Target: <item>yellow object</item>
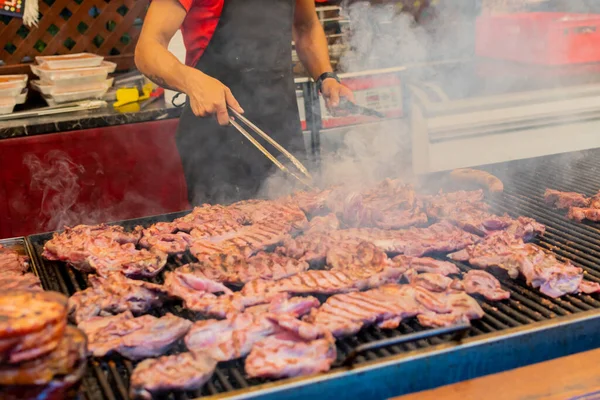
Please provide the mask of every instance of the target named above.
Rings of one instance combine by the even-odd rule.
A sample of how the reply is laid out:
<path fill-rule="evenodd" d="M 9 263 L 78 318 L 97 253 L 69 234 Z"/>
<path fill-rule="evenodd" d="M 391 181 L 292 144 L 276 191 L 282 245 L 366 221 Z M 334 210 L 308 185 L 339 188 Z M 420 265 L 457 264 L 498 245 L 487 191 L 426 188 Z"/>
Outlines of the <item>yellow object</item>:
<path fill-rule="evenodd" d="M 117 89 L 116 94 L 117 101 L 113 105 L 114 108 L 118 108 L 124 105 L 134 103 L 145 100 L 149 98 L 152 91 L 152 84 L 149 83 L 144 85 L 142 89 L 144 94 L 140 96 L 139 92 L 137 88 L 127 88 Z"/>

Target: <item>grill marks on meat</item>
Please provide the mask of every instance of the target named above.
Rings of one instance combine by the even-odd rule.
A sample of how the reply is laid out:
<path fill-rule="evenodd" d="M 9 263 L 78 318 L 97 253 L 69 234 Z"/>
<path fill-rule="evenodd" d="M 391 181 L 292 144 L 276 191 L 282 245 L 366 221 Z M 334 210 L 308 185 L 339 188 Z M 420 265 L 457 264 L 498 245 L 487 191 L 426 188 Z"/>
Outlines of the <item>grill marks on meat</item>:
<path fill-rule="evenodd" d="M 236 314 L 231 314 L 224 320 L 206 320 L 196 322 L 185 337 L 185 342 L 188 349 L 193 352 L 202 352 L 207 354 L 217 361 L 224 361 L 236 359 L 247 355 L 255 344 L 262 339 L 281 330 L 277 322 L 280 318 L 277 314 L 284 314 L 293 319 L 305 314 L 315 307 L 320 306 L 318 300 L 312 297 L 295 297 L 290 299 L 282 298 L 268 305 L 249 308 L 244 313 Z M 297 325 L 306 325 L 300 321 L 297 321 Z M 311 329 L 309 326 L 304 329 Z"/>
<path fill-rule="evenodd" d="M 192 241 L 192 236 L 183 232 L 178 232 L 176 233 L 162 233 L 145 236 L 143 236 L 139 243 L 141 247 L 158 250 L 160 252 L 173 255 L 183 253 L 188 249 L 189 245 Z"/>
<path fill-rule="evenodd" d="M 32 273 L 28 272 L 29 266 L 29 261 L 28 257 L 20 254 L 13 249 L 0 245 L 0 291 L 4 292 L 13 291 L 42 291 L 41 283 L 38 277 Z"/>
<path fill-rule="evenodd" d="M 352 271 L 360 272 L 364 270 L 380 270 L 392 265 L 386 254 L 374 245 L 368 242 L 362 242 L 357 246 L 355 250 L 350 252 L 344 248 L 332 248 L 327 252 L 326 261 L 326 267 L 331 270 Z"/>
<path fill-rule="evenodd" d="M 135 315 L 143 314 L 154 307 L 162 305 L 165 298 L 166 289 L 159 285 L 143 281 L 133 280 L 127 278 L 121 274 L 113 274 L 107 277 L 102 277 L 93 275 L 88 278 L 91 286 L 84 290 L 75 293 L 69 299 L 69 315 L 78 324 L 93 317 L 122 313 L 129 310 Z"/>
<path fill-rule="evenodd" d="M 334 213 L 332 213 L 322 216 L 317 216 L 311 219 L 305 234 L 326 233 L 340 228 L 340 221 Z"/>
<path fill-rule="evenodd" d="M 445 292 L 436 293 L 415 285 L 406 285 L 390 284 L 363 292 L 333 295 L 320 307 L 312 311 L 304 320 L 332 333 L 336 338 L 355 334 L 365 326 L 376 324 L 381 328 L 392 329 L 396 328 L 403 319 L 418 316 L 425 316 L 425 326 L 440 326 L 443 322 L 436 317 L 440 314 L 449 321 L 461 322 L 479 318 L 484 314 L 476 300 L 464 293 Z"/>
<path fill-rule="evenodd" d="M 260 252 L 246 259 L 238 255 L 228 254 L 218 254 L 207 257 L 198 263 L 189 265 L 182 268 L 192 269 L 198 274 L 205 276 L 209 279 L 230 284 L 241 284 L 256 279 L 277 280 L 308 270 L 309 266 L 307 262 L 287 257 L 280 254 L 272 253 Z"/>
<path fill-rule="evenodd" d="M 296 332 L 283 330 L 260 341 L 254 345 L 245 362 L 245 370 L 249 377 L 258 378 L 270 378 L 274 379 L 309 375 L 328 371 L 337 356 L 335 341 L 327 332 L 316 338 L 304 338 Z"/>
<path fill-rule="evenodd" d="M 45 244 L 43 256 L 51 260 L 66 261 L 74 267 L 85 272 L 95 272 L 102 276 L 107 276 L 114 272 L 120 272 L 131 277 L 154 277 L 165 267 L 167 259 L 167 254 L 157 250 L 149 251 L 144 249 L 140 250 L 134 248 L 140 238 L 142 228 L 136 228 L 135 232 L 129 233 L 124 231 L 123 227 L 103 225 L 91 226 L 80 225 L 73 228 L 67 228 L 64 232 L 55 234 L 53 238 Z"/>
<path fill-rule="evenodd" d="M 563 192 L 556 190 L 550 189 L 546 189 L 544 196 L 544 201 L 549 205 L 557 209 L 568 209 L 572 207 L 588 207 L 590 204 L 590 199 L 584 195 L 579 193 L 573 192 Z"/>
<path fill-rule="evenodd" d="M 427 257 L 412 257 L 400 255 L 393 258 L 392 262 L 396 264 L 400 267 L 408 270 L 410 269 L 422 273 L 433 273 L 445 276 L 453 274 L 459 274 L 460 271 L 456 265 L 450 262 L 438 260 Z"/>
<path fill-rule="evenodd" d="M 463 283 L 465 292 L 469 294 L 479 294 L 492 301 L 497 301 L 510 298 L 510 292 L 507 291 L 501 288 L 500 282 L 492 275 L 485 271 L 477 270 L 469 270 L 463 277 Z"/>
<path fill-rule="evenodd" d="M 129 359 L 138 360 L 162 355 L 171 348 L 174 343 L 185 335 L 192 325 L 190 321 L 177 317 L 169 313 L 159 318 L 149 315 L 134 318 L 132 312 L 128 311 L 112 317 L 95 317 L 81 323 L 77 326 L 88 335 L 88 348 L 94 356 L 101 357 L 114 351 Z"/>
<path fill-rule="evenodd" d="M 467 248 L 459 252 L 449 255 L 453 260 L 467 261 L 472 265 L 479 268 L 485 268 L 496 266 L 506 270 L 511 278 L 515 279 L 520 273 L 524 276 L 528 285 L 538 289 L 547 296 L 556 298 L 566 294 L 579 292 L 583 277 L 583 270 L 568 262 L 561 262 L 553 255 L 532 244 L 525 243 L 521 240 L 515 239 L 509 235 L 498 234 L 487 239 L 483 242 Z"/>
<path fill-rule="evenodd" d="M 155 359 L 148 359 L 141 362 L 135 367 L 131 377 L 131 385 L 130 394 L 132 398 L 137 399 L 151 400 L 155 396 L 161 393 L 173 390 L 196 390 L 201 388 L 212 376 L 216 367 L 217 362 L 204 354 L 183 353 L 181 354 L 160 357 Z"/>

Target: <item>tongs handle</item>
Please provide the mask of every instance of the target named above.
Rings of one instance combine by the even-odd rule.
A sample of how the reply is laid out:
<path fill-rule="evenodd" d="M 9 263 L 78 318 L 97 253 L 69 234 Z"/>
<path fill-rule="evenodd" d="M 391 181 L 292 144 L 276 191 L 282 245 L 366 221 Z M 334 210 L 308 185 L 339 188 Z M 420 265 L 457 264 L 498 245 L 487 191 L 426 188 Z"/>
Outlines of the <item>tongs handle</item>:
<path fill-rule="evenodd" d="M 359 355 L 365 352 L 394 345 L 408 343 L 433 337 L 452 333 L 456 334 L 454 340 L 460 340 L 467 332 L 471 326 L 469 323 L 464 323 L 460 324 L 454 325 L 451 326 L 428 330 L 381 340 L 357 346 L 343 361 L 342 365 L 347 366 L 351 366 Z"/>
<path fill-rule="evenodd" d="M 249 120 L 235 110 L 230 106 L 228 106 L 229 111 L 239 120 L 245 124 L 288 158 L 309 180 L 312 180 L 312 177 L 308 171 L 300 161 L 296 159 L 293 155 L 277 142 L 259 128 Z"/>

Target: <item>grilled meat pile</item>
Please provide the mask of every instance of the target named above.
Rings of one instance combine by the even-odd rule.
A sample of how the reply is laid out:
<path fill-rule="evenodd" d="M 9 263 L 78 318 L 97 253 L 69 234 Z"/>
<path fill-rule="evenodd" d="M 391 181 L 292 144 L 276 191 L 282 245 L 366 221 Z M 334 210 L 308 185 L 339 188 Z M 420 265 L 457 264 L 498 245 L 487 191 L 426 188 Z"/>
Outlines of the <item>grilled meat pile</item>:
<path fill-rule="evenodd" d="M 481 190 L 421 195 L 398 181 L 389 180 L 357 193 L 338 187 L 322 191 L 302 192 L 274 201 L 243 201 L 229 206 L 205 205 L 176 220 L 126 232 L 120 227 L 102 225 L 91 227 L 79 226 L 57 234 L 46 244 L 44 257 L 65 262 L 88 274 L 89 288 L 74 294 L 69 301 L 68 314 L 90 338 L 90 351 L 98 358 L 113 352 L 134 360 L 152 357 L 136 365 L 131 380 L 132 396 L 148 398 L 172 389 L 183 390 L 199 388 L 210 378 L 216 363 L 245 357 L 246 372 L 250 377 L 288 377 L 329 370 L 336 357 L 335 338 L 353 335 L 368 325 L 391 330 L 410 317 L 427 327 L 447 326 L 481 318 L 484 313 L 477 300 L 502 301 L 511 296 L 494 276 L 482 269 L 494 266 L 506 270 L 512 279 L 519 276 L 551 298 L 568 293 L 590 293 L 598 291 L 597 284 L 583 280 L 582 270 L 526 242 L 544 233 L 544 226 L 529 218 L 493 215 Z M 146 314 L 166 303 L 180 304 L 194 313 L 194 322 L 169 314 L 159 317 Z M 424 256 L 442 253 L 478 268 L 462 274 L 454 263 Z M 165 267 L 167 255 L 177 257 L 186 252 L 197 259 L 189 264 Z M 472 179 L 494 192 L 500 191 L 497 181 L 478 175 Z M 330 296 L 321 302 L 312 294 Z"/>
<path fill-rule="evenodd" d="M 544 199 L 547 204 L 557 209 L 568 209 L 567 218 L 580 222 L 586 220 L 596 222 L 600 222 L 600 192 L 590 198 L 589 198 L 582 194 L 574 192 L 563 192 L 551 189 L 547 189 L 544 194 Z"/>
<path fill-rule="evenodd" d="M 10 291 L 21 291 L 19 290 L 31 291 L 42 290 L 40 281 L 38 277 L 29 271 L 29 262 L 28 257 L 20 254 L 16 250 L 0 245 L 0 293 L 6 293 Z"/>
<path fill-rule="evenodd" d="M 85 335 L 76 328 L 67 325 L 67 298 L 62 294 L 51 292 L 14 290 L 0 294 L 0 390 L 2 399 L 49 398 L 64 398 L 68 390 L 80 380 L 84 372 L 87 353 Z"/>

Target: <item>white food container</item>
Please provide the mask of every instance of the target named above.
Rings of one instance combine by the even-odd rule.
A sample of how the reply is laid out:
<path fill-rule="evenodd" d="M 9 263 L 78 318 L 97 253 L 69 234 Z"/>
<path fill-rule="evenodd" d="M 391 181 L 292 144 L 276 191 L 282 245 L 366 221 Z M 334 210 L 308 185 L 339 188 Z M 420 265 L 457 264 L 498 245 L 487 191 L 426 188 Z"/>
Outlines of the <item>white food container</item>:
<path fill-rule="evenodd" d="M 17 104 L 15 98 L 8 97 L 6 98 L 0 98 L 0 115 L 2 115 L 12 113 L 15 106 Z"/>
<path fill-rule="evenodd" d="M 112 78 L 104 84 L 94 89 L 90 89 L 81 91 L 61 91 L 60 93 L 56 93 L 52 95 L 43 95 L 44 99 L 45 99 L 49 106 L 53 106 L 64 103 L 80 101 L 81 100 L 98 99 L 103 97 L 106 93 L 110 87 L 112 83 Z"/>
<path fill-rule="evenodd" d="M 41 78 L 42 81 L 64 86 L 70 85 L 70 83 L 62 81 L 73 80 L 78 83 L 85 82 L 85 78 L 94 77 L 92 81 L 101 75 L 105 75 L 101 80 L 106 79 L 107 74 L 115 72 L 116 64 L 111 62 L 104 61 L 99 66 L 94 67 L 59 69 L 53 69 L 43 66 L 31 65 L 31 69 L 34 74 Z"/>
<path fill-rule="evenodd" d="M 76 68 L 91 67 L 99 66 L 102 62 L 104 58 L 101 56 L 89 53 L 76 53 L 78 54 L 73 54 L 54 56 L 39 56 L 35 58 L 39 65 L 52 69 Z"/>
<path fill-rule="evenodd" d="M 58 96 L 80 92 L 86 92 L 98 90 L 107 90 L 113 85 L 114 77 L 109 79 L 105 79 L 100 82 L 94 82 L 80 85 L 68 86 L 59 86 L 45 83 L 37 80 L 31 81 L 31 87 L 47 96 Z"/>
<path fill-rule="evenodd" d="M 21 104 L 25 103 L 28 93 L 28 89 L 24 88 L 26 89 L 22 89 L 22 92 L 18 95 L 14 97 L 16 104 Z"/>
<path fill-rule="evenodd" d="M 0 75 L 0 90 L 7 90 L 12 89 L 14 90 L 19 89 L 16 94 L 20 93 L 20 90 L 26 87 L 28 76 L 23 74 L 24 75 Z"/>

